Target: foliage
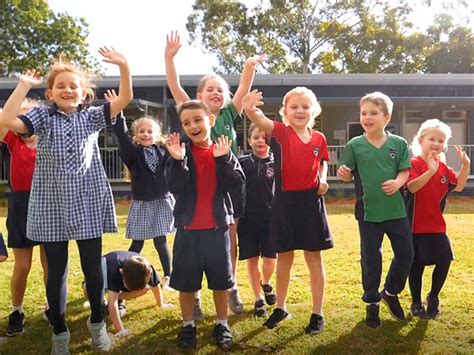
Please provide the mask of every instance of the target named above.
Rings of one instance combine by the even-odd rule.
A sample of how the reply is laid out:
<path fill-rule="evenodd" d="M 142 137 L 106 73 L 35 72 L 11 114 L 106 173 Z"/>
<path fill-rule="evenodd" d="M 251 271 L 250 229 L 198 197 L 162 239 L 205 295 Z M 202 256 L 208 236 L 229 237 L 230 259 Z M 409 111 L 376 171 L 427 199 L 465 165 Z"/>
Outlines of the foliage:
<path fill-rule="evenodd" d="M 61 55 L 87 69 L 98 72 L 100 68 L 98 62 L 91 58 L 87 47 L 88 25 L 84 18 L 74 18 L 66 14 L 56 14 L 50 9 L 47 0 L 1 0 L 0 5 L 0 76 L 9 76 L 23 72 L 27 69 L 34 68 L 44 74 L 52 59 L 57 58 Z"/>

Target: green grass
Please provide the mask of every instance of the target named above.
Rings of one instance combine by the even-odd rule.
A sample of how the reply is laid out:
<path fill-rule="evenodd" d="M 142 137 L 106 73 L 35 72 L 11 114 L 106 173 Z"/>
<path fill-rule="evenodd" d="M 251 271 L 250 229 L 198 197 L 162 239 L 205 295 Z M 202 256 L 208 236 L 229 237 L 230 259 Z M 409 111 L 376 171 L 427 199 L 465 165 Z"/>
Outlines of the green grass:
<path fill-rule="evenodd" d="M 297 252 L 291 279 L 288 306 L 293 318 L 273 330 L 264 330 L 261 326 L 262 321 L 252 318 L 253 297 L 247 281 L 244 261 L 239 263 L 239 288 L 245 304 L 245 313 L 238 316 L 230 316 L 229 321 L 237 344 L 233 352 L 241 353 L 272 352 L 284 354 L 293 353 L 385 353 L 474 353 L 474 253 L 472 248 L 474 225 L 474 199 L 450 199 L 446 213 L 448 228 L 456 258 L 451 267 L 450 274 L 441 294 L 442 314 L 439 319 L 427 321 L 408 319 L 405 323 L 391 320 L 385 308 L 381 308 L 382 328 L 374 330 L 366 327 L 364 321 L 365 307 L 361 299 L 361 290 L 359 258 L 359 240 L 357 226 L 352 214 L 353 202 L 332 200 L 328 205 L 329 217 L 336 245 L 334 249 L 324 252 L 326 272 L 326 290 L 324 306 L 326 329 L 321 335 L 311 337 L 303 334 L 304 328 L 308 322 L 311 310 L 308 275 L 301 252 Z M 180 352 L 176 345 L 176 334 L 181 324 L 179 308 L 168 310 L 158 309 L 154 304 L 153 296 L 149 294 L 141 298 L 127 303 L 128 313 L 123 319 L 126 327 L 133 330 L 133 335 L 127 338 L 115 339 L 115 353 L 168 354 Z M 25 334 L 14 338 L 3 339 L 0 352 L 6 354 L 47 354 L 50 350 L 51 330 L 41 317 L 45 294 L 42 284 L 38 252 L 34 251 L 34 261 L 24 302 L 27 317 Z M 70 254 L 67 317 L 68 325 L 72 333 L 71 348 L 72 353 L 90 353 L 90 340 L 86 325 L 89 309 L 84 308 L 80 284 L 83 278 L 80 268 L 76 244 L 70 242 Z M 203 306 L 206 319 L 198 324 L 198 353 L 213 353 L 217 351 L 210 339 L 215 315 L 211 294 L 204 281 Z M 12 255 L 7 261 L 0 265 L 0 311 L 1 327 L 5 329 L 10 309 L 9 282 L 13 264 Z M 130 242 L 123 237 L 127 208 L 126 203 L 120 202 L 118 208 L 120 230 L 118 235 L 104 235 L 104 252 L 127 248 Z M 159 270 L 160 264 L 151 242 L 145 243 L 144 253 Z M 384 243 L 384 276 L 388 267 L 391 253 L 387 238 Z M 402 304 L 407 311 L 411 302 L 407 289 L 400 296 Z M 178 305 L 177 292 L 165 292 L 167 301 Z M 423 294 L 427 292 L 432 268 L 426 268 Z M 4 225 L 6 212 L 4 208 L 0 210 L 0 224 Z M 168 238 L 171 246 L 173 238 Z M 112 332 L 110 321 L 108 330 Z"/>

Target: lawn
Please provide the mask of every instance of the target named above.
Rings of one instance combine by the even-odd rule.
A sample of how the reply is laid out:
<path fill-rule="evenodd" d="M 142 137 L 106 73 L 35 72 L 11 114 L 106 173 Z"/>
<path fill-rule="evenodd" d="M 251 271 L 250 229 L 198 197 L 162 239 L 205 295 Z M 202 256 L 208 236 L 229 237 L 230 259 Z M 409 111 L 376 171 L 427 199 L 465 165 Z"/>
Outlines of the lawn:
<path fill-rule="evenodd" d="M 474 214 L 474 199 L 464 198 L 452 198 L 448 203 L 446 219 L 456 258 L 452 265 L 447 282 L 440 296 L 442 315 L 436 320 L 427 321 L 410 318 L 403 323 L 391 319 L 386 309 L 381 305 L 382 328 L 370 330 L 364 323 L 365 307 L 361 300 L 361 291 L 359 257 L 359 240 L 357 226 L 352 214 L 353 204 L 349 201 L 333 200 L 328 202 L 329 217 L 336 245 L 334 249 L 324 252 L 326 271 L 326 290 L 324 308 L 326 323 L 325 331 L 317 336 L 304 335 L 304 328 L 309 320 L 311 306 L 307 272 L 301 251 L 297 253 L 291 279 L 288 307 L 294 318 L 284 322 L 274 330 L 267 330 L 261 327 L 262 320 L 253 318 L 253 297 L 247 281 L 245 263 L 239 262 L 239 288 L 246 307 L 244 314 L 228 318 L 237 344 L 232 352 L 240 353 L 271 352 L 284 354 L 293 353 L 365 353 L 404 353 L 474 353 L 474 252 L 473 248 Z M 164 310 L 155 307 L 153 295 L 149 294 L 141 298 L 127 303 L 128 313 L 123 319 L 126 327 L 133 330 L 133 334 L 126 338 L 114 339 L 114 353 L 169 354 L 180 352 L 176 345 L 176 334 L 181 324 L 179 308 Z M 42 320 L 42 309 L 46 295 L 42 283 L 38 252 L 36 250 L 24 304 L 27 320 L 24 334 L 13 338 L 0 338 L 0 354 L 47 354 L 50 350 L 51 331 L 47 323 Z M 86 325 L 89 309 L 85 308 L 80 285 L 83 278 L 75 243 L 70 243 L 70 253 L 67 320 L 72 334 L 70 350 L 74 353 L 90 353 L 90 340 Z M 198 353 L 203 354 L 217 352 L 211 341 L 215 313 L 210 292 L 204 288 L 202 295 L 205 320 L 198 323 Z M 0 265 L 0 311 L 1 327 L 5 330 L 10 309 L 9 281 L 14 260 L 11 255 L 8 260 Z M 105 235 L 103 241 L 104 252 L 127 248 L 129 243 L 123 236 L 128 203 L 122 201 L 117 204 L 120 229 L 117 235 Z M 151 241 L 145 243 L 144 253 L 161 273 L 161 267 Z M 391 255 L 388 239 L 384 243 L 384 276 L 387 269 Z M 411 302 L 407 288 L 400 296 L 402 304 L 407 311 Z M 166 301 L 178 305 L 177 292 L 165 292 Z M 428 268 L 426 273 L 423 294 L 427 293 L 432 268 Z M 0 225 L 5 226 L 5 211 L 4 207 L 0 211 Z M 109 332 L 114 331 L 109 321 Z"/>

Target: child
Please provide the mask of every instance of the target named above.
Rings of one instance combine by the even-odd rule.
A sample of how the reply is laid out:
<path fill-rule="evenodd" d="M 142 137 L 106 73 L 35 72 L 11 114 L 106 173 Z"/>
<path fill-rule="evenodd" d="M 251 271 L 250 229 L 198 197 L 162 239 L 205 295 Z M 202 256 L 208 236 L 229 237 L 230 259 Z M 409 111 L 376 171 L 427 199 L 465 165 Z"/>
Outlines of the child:
<path fill-rule="evenodd" d="M 221 135 L 227 136 L 231 142 L 231 148 L 234 155 L 238 156 L 237 143 L 237 138 L 235 128 L 235 121 L 242 111 L 242 99 L 249 91 L 253 81 L 256 64 L 262 64 L 266 57 L 265 55 L 249 57 L 246 61 L 241 76 L 238 88 L 231 100 L 229 86 L 221 76 L 214 74 L 204 76 L 200 81 L 197 90 L 196 98 L 205 102 L 209 107 L 211 112 L 216 118 L 214 126 L 212 127 L 211 136 L 212 141 L 216 141 Z M 237 229 L 238 219 L 243 213 L 243 202 L 244 191 L 239 189 L 230 192 L 234 209 L 234 217 L 235 223 L 230 226 L 231 250 L 232 264 L 234 281 L 235 283 L 229 294 L 229 303 L 232 313 L 239 314 L 243 312 L 243 305 L 238 291 L 236 278 L 237 248 Z M 181 86 L 174 62 L 174 58 L 181 46 L 179 34 L 176 31 L 167 36 L 167 43 L 165 51 L 165 60 L 167 80 L 171 93 L 177 105 L 181 105 L 190 99 L 188 95 Z"/>
<path fill-rule="evenodd" d="M 194 100 L 182 104 L 177 111 L 184 131 L 190 142 L 180 144 L 180 134 L 171 134 L 166 143 L 170 156 L 166 164 L 166 176 L 171 192 L 178 195 L 174 213 L 177 230 L 173 250 L 173 265 L 170 286 L 179 291 L 179 295 L 183 320 L 183 326 L 178 335 L 178 343 L 180 347 L 191 349 L 196 348 L 196 327 L 193 320 L 193 312 L 195 292 L 200 290 L 203 273 L 206 274 L 209 289 L 213 290 L 214 301 L 217 315 L 217 323 L 213 332 L 214 339 L 219 347 L 226 351 L 232 347 L 234 341 L 227 324 L 228 289 L 234 285 L 231 265 L 229 239 L 229 224 L 233 223 L 232 212 L 229 190 L 240 188 L 244 183 L 244 174 L 237 159 L 230 150 L 231 142 L 226 136 L 221 136 L 214 144 L 211 139 L 211 128 L 216 120 L 204 102 Z"/>
<path fill-rule="evenodd" d="M 446 165 L 441 158 L 447 148 L 448 141 L 451 136 L 451 130 L 449 126 L 437 119 L 429 119 L 422 124 L 413 140 L 412 149 L 414 156 L 411 161 L 411 167 L 407 185 L 407 212 L 412 224 L 413 241 L 415 254 L 409 277 L 409 282 L 412 299 L 411 312 L 414 316 L 425 318 L 436 318 L 439 313 L 439 294 L 447 277 L 451 261 L 454 259 L 449 239 L 446 233 L 446 225 L 443 215 L 447 194 L 451 191 L 462 191 L 466 183 L 469 172 L 470 160 L 466 153 L 459 146 L 455 146 L 456 152 L 462 163 L 460 171 L 456 174 L 453 169 Z M 426 312 L 421 300 L 422 278 L 425 265 L 435 265 L 432 277 L 431 291 L 427 294 L 427 308 Z"/>
<path fill-rule="evenodd" d="M 99 52 L 106 62 L 118 65 L 120 70 L 120 90 L 117 99 L 102 106 L 84 109 L 82 105 L 85 99 L 93 94 L 89 76 L 78 67 L 68 63 L 58 62 L 50 66 L 46 94 L 52 103 L 50 107 L 35 108 L 25 115 L 18 118 L 21 103 L 31 88 L 40 84 L 42 80 L 36 71 L 28 71 L 22 76 L 15 90 L 6 102 L 0 124 L 5 127 L 19 133 L 38 136 L 37 156 L 28 211 L 27 238 L 44 244 L 48 266 L 47 295 L 50 310 L 50 319 L 53 326 L 52 353 L 68 353 L 70 334 L 66 324 L 65 315 L 67 292 L 68 240 L 77 240 L 91 308 L 91 315 L 87 322 L 92 338 L 92 350 L 107 351 L 112 347 L 102 315 L 103 282 L 101 267 L 102 232 L 117 232 L 117 226 L 112 193 L 100 157 L 98 142 L 99 133 L 113 117 L 123 110 L 133 97 L 131 78 L 127 61 L 123 55 L 107 48 L 101 48 Z"/>
<path fill-rule="evenodd" d="M 397 296 L 403 289 L 412 263 L 413 253 L 410 228 L 404 207 L 403 199 L 400 189 L 405 183 L 408 177 L 410 165 L 406 140 L 384 130 L 391 118 L 393 103 L 388 96 L 379 92 L 375 92 L 360 98 L 360 122 L 365 132 L 363 135 L 354 138 L 348 142 L 339 160 L 337 174 L 344 181 L 351 181 L 353 176 L 355 181 L 356 199 L 355 214 L 358 221 L 361 241 L 361 258 L 363 293 L 362 300 L 368 304 L 366 308 L 366 323 L 369 327 L 376 328 L 381 326 L 379 315 L 379 305 L 380 299 L 387 305 L 390 313 L 396 320 L 404 320 L 404 313 Z M 394 254 L 390 268 L 385 281 L 384 289 L 379 293 L 382 265 L 381 249 L 384 233 L 389 237 Z"/>
<path fill-rule="evenodd" d="M 135 120 L 132 125 L 133 140 L 130 138 L 124 117 L 120 115 L 112 122 L 113 129 L 118 138 L 119 144 L 119 155 L 130 173 L 132 188 L 132 200 L 126 224 L 126 237 L 133 240 L 129 250 L 140 254 L 146 239 L 152 239 L 159 256 L 164 272 L 163 288 L 168 287 L 171 271 L 171 263 L 170 252 L 166 239 L 166 235 L 175 231 L 173 213 L 175 202 L 173 195 L 169 191 L 164 176 L 165 162 L 169 155 L 164 147 L 164 139 L 161 135 L 160 125 L 155 120 L 146 117 Z M 113 101 L 116 97 L 115 91 L 109 90 L 106 95 L 106 100 Z"/>
<path fill-rule="evenodd" d="M 245 113 L 256 126 L 267 134 L 271 134 L 276 141 L 274 152 L 275 156 L 275 194 L 272 204 L 270 218 L 270 240 L 277 254 L 276 287 L 276 307 L 269 319 L 262 324 L 269 329 L 276 327 L 282 320 L 291 318 L 285 306 L 294 256 L 294 250 L 304 250 L 305 259 L 310 275 L 310 282 L 312 298 L 312 312 L 309 323 L 305 330 L 306 334 L 317 334 L 323 331 L 324 323 L 322 308 L 325 280 L 325 276 L 321 250 L 333 248 L 333 239 L 328 225 L 323 196 L 328 191 L 327 176 L 327 162 L 329 158 L 326 140 L 323 134 L 312 129 L 315 118 L 320 114 L 321 109 L 313 92 L 305 87 L 296 87 L 285 94 L 280 112 L 285 124 L 268 119 L 259 108 L 263 103 L 262 93 L 255 90 L 245 96 L 243 101 Z"/>
<path fill-rule="evenodd" d="M 155 270 L 146 258 L 137 253 L 129 251 L 112 251 L 102 257 L 102 270 L 104 281 L 104 285 L 108 293 L 107 307 L 109 315 L 116 331 L 116 336 L 120 337 L 132 334 L 129 329 L 124 328 L 121 318 L 122 314 L 119 310 L 119 302 L 125 300 L 134 299 L 146 294 L 148 290 L 151 290 L 159 307 L 168 308 L 172 305 L 164 303 L 159 283 L 160 285 L 160 280 Z M 87 293 L 85 288 L 85 295 L 87 298 Z"/>
<path fill-rule="evenodd" d="M 19 136 L 10 130 L 0 127 L 0 140 L 7 144 L 11 156 L 10 173 L 10 181 L 11 191 L 9 199 L 7 225 L 8 233 L 8 246 L 13 249 L 14 257 L 14 266 L 10 284 L 10 288 L 12 300 L 12 311 L 10 315 L 6 332 L 7 336 L 13 336 L 24 332 L 25 315 L 23 309 L 23 301 L 26 289 L 28 276 L 32 265 L 33 246 L 40 244 L 32 241 L 26 237 L 27 217 L 27 211 L 37 151 L 37 136 Z M 39 104 L 34 100 L 25 100 L 21 106 L 20 114 L 25 114 Z M 40 258 L 42 266 L 45 286 L 47 279 L 47 264 L 43 246 L 40 245 Z M 44 312 L 48 312 L 46 307 Z"/>
<path fill-rule="evenodd" d="M 250 284 L 255 297 L 254 316 L 259 317 L 267 317 L 265 302 L 269 305 L 275 304 L 276 298 L 270 280 L 275 268 L 276 252 L 270 247 L 268 234 L 270 207 L 273 196 L 274 172 L 273 156 L 269 152 L 270 148 L 266 141 L 267 137 L 266 133 L 258 128 L 255 124 L 251 124 L 248 133 L 248 142 L 252 150 L 251 154 L 240 157 L 239 161 L 246 176 L 246 195 L 245 212 L 238 225 L 239 245 L 239 260 L 247 260 L 247 268 Z M 262 274 L 259 270 L 259 255 L 263 258 Z"/>

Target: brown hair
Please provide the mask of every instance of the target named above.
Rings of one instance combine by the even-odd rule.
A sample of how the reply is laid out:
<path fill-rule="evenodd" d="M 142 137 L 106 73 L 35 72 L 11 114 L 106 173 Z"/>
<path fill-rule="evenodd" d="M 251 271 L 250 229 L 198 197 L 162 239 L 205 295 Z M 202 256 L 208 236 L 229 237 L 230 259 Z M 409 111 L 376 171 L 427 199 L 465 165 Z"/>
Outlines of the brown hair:
<path fill-rule="evenodd" d="M 200 100 L 190 100 L 186 102 L 185 102 L 177 107 L 177 110 L 178 116 L 181 120 L 181 115 L 183 111 L 187 110 L 200 109 L 204 110 L 207 115 L 211 115 L 211 112 L 208 105 L 204 102 Z"/>
<path fill-rule="evenodd" d="M 202 93 L 206 84 L 207 81 L 213 79 L 217 80 L 217 81 L 221 82 L 224 91 L 223 92 L 224 100 L 223 104 L 225 105 L 229 102 L 231 101 L 231 96 L 229 84 L 219 75 L 215 74 L 209 74 L 207 75 L 206 75 L 201 78 L 197 88 L 197 93 Z"/>
<path fill-rule="evenodd" d="M 140 256 L 133 256 L 128 259 L 125 262 L 122 269 L 122 276 L 124 283 L 129 291 L 133 291 L 140 290 L 145 288 L 151 277 L 152 269 L 150 264 L 147 259 Z"/>
<path fill-rule="evenodd" d="M 367 94 L 360 99 L 360 101 L 359 105 L 361 106 L 362 104 L 366 102 L 370 102 L 377 106 L 384 114 L 392 114 L 393 106 L 393 101 L 385 94 L 376 91 L 371 93 Z"/>

